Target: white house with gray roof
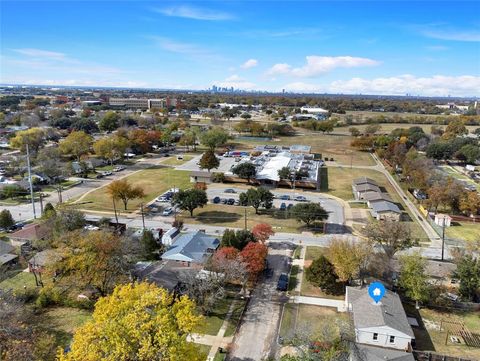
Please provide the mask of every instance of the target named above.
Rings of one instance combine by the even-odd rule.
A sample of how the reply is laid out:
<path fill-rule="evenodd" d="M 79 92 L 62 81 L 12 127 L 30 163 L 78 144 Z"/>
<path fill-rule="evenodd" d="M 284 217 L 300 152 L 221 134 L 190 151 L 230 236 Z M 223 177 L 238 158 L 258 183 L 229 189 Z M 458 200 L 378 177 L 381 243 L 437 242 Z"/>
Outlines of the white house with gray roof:
<path fill-rule="evenodd" d="M 166 252 L 162 254 L 161 258 L 164 260 L 170 260 L 180 262 L 185 265 L 189 266 L 193 263 L 198 264 L 204 263 L 213 253 L 219 246 L 220 242 L 218 238 L 205 234 L 205 232 L 199 230 L 197 231 L 182 234 L 174 239 L 174 243 L 170 246 Z"/>
<path fill-rule="evenodd" d="M 345 305 L 347 310 L 352 313 L 356 338 L 356 342 L 360 344 L 369 345 L 406 351 L 411 349 L 411 344 L 415 337 L 411 328 L 399 297 L 397 294 L 387 290 L 385 295 L 378 304 L 371 299 L 366 288 L 359 289 L 347 286 L 346 290 Z"/>

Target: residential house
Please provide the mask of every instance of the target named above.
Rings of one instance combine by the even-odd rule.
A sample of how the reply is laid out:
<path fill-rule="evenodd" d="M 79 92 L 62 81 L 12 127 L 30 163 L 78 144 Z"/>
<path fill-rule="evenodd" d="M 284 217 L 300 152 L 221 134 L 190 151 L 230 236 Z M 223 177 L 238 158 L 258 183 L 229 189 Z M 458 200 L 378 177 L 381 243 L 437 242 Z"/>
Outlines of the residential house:
<path fill-rule="evenodd" d="M 36 253 L 28 262 L 29 273 L 30 272 L 42 273 L 48 265 L 49 265 L 62 259 L 57 251 L 50 249 Z"/>
<path fill-rule="evenodd" d="M 203 264 L 218 247 L 219 247 L 220 243 L 219 239 L 213 236 L 209 236 L 202 231 L 196 231 L 183 234 L 177 237 L 174 242 L 165 253 L 161 255 L 162 260 L 169 260 L 176 261 L 187 267 L 191 266 L 193 264 Z"/>
<path fill-rule="evenodd" d="M 371 210 L 372 216 L 378 220 L 387 220 L 400 221 L 402 212 L 397 205 L 391 202 L 385 201 L 379 201 L 371 204 Z"/>
<path fill-rule="evenodd" d="M 415 361 L 413 354 L 403 351 L 393 349 L 389 349 L 372 346 L 358 344 L 354 344 L 351 349 L 350 357 L 350 361 Z"/>
<path fill-rule="evenodd" d="M 435 216 L 434 223 L 439 226 L 442 227 L 450 227 L 451 225 L 452 218 L 447 214 L 436 213 Z"/>
<path fill-rule="evenodd" d="M 355 197 L 355 199 L 360 200 L 364 200 L 366 196 L 367 197 L 372 193 L 381 193 L 381 192 L 380 188 L 375 184 L 366 183 L 362 184 L 357 184 L 359 185 L 353 184 L 352 187 L 353 193 Z"/>
<path fill-rule="evenodd" d="M 371 208 L 373 203 L 384 201 L 394 203 L 392 199 L 389 195 L 390 194 L 386 193 L 380 192 L 382 193 L 374 192 L 367 192 L 363 197 L 363 199 L 367 202 L 367 206 Z"/>
<path fill-rule="evenodd" d="M 356 342 L 360 344 L 405 351 L 411 350 L 411 345 L 415 338 L 402 305 L 400 298 L 397 294 L 387 290 L 380 302 L 376 303 L 370 298 L 367 288 L 358 289 L 351 287 L 346 288 L 345 304 L 346 308 L 352 315 L 355 331 Z"/>
<path fill-rule="evenodd" d="M 175 239 L 180 235 L 180 231 L 178 228 L 174 227 L 173 227 L 163 234 L 161 241 L 163 245 L 170 246 L 173 244 Z"/>
<path fill-rule="evenodd" d="M 48 228 L 44 225 L 31 223 L 27 225 L 21 229 L 9 235 L 10 240 L 12 245 L 20 247 L 25 244 L 31 244 L 31 242 L 44 239 L 48 236 L 49 232 Z"/>
<path fill-rule="evenodd" d="M 0 242 L 0 267 L 5 266 L 7 266 L 6 267 L 15 265 L 18 261 L 18 255 L 14 254 L 15 249 L 11 244 L 1 241 Z"/>
<path fill-rule="evenodd" d="M 192 171 L 190 174 L 190 182 L 193 183 L 203 183 L 208 184 L 212 183 L 211 178 L 212 177 L 212 173 L 211 172 L 203 171 Z"/>

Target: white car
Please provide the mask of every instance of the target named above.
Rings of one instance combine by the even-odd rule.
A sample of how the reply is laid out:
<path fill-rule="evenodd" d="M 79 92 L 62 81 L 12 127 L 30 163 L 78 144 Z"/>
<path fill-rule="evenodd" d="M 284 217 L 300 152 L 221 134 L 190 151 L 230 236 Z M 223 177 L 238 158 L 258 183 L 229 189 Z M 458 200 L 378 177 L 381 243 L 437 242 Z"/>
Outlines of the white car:
<path fill-rule="evenodd" d="M 184 158 L 182 154 L 178 154 L 180 155 L 177 155 L 177 160 L 183 160 Z"/>
<path fill-rule="evenodd" d="M 163 216 L 168 216 L 172 214 L 173 212 L 173 208 L 169 207 L 170 208 L 166 208 L 162 213 Z"/>

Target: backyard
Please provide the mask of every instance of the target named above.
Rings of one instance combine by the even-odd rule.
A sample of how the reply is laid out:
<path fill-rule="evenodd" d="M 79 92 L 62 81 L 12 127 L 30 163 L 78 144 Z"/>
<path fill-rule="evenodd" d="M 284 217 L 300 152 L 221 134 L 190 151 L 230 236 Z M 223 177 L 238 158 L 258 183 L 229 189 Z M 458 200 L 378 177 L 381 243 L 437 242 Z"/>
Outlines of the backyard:
<path fill-rule="evenodd" d="M 405 305 L 406 311 L 421 320 L 420 327 L 413 327 L 416 340 L 416 348 L 420 350 L 431 351 L 441 354 L 472 359 L 480 359 L 480 347 L 467 346 L 463 338 L 459 337 L 461 343 L 453 343 L 451 337 L 447 338 L 446 327 L 453 331 L 457 327 L 459 323 L 463 323 L 470 332 L 475 333 L 474 337 L 478 342 L 480 339 L 480 316 L 477 311 L 463 312 L 451 310 L 444 312 L 425 308 L 421 309 L 417 312 L 412 305 Z M 458 336 L 455 332 L 450 332 L 449 335 Z"/>
<path fill-rule="evenodd" d="M 467 242 L 480 241 L 480 223 L 466 222 L 452 222 L 451 226 L 445 228 L 445 232 L 446 236 L 450 238 L 463 240 Z"/>

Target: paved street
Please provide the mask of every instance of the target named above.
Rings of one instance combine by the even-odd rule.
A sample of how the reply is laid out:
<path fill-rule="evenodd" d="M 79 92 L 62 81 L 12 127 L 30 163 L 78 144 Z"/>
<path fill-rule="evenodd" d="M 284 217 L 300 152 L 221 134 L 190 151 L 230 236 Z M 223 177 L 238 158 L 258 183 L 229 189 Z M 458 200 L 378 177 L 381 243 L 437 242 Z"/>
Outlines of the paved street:
<path fill-rule="evenodd" d="M 252 293 L 250 302 L 245 314 L 240 328 L 234 340 L 235 342 L 234 348 L 229 357 L 230 360 L 241 361 L 256 361 L 264 359 L 270 356 L 274 356 L 276 352 L 277 337 L 281 314 L 281 306 L 282 302 L 286 302 L 288 298 L 283 293 L 276 290 L 276 285 L 279 275 L 284 272 L 287 273 L 289 268 L 289 257 L 292 252 L 292 247 L 282 243 L 272 245 L 269 249 L 268 260 L 269 265 L 274 271 L 272 276 L 259 283 Z"/>

